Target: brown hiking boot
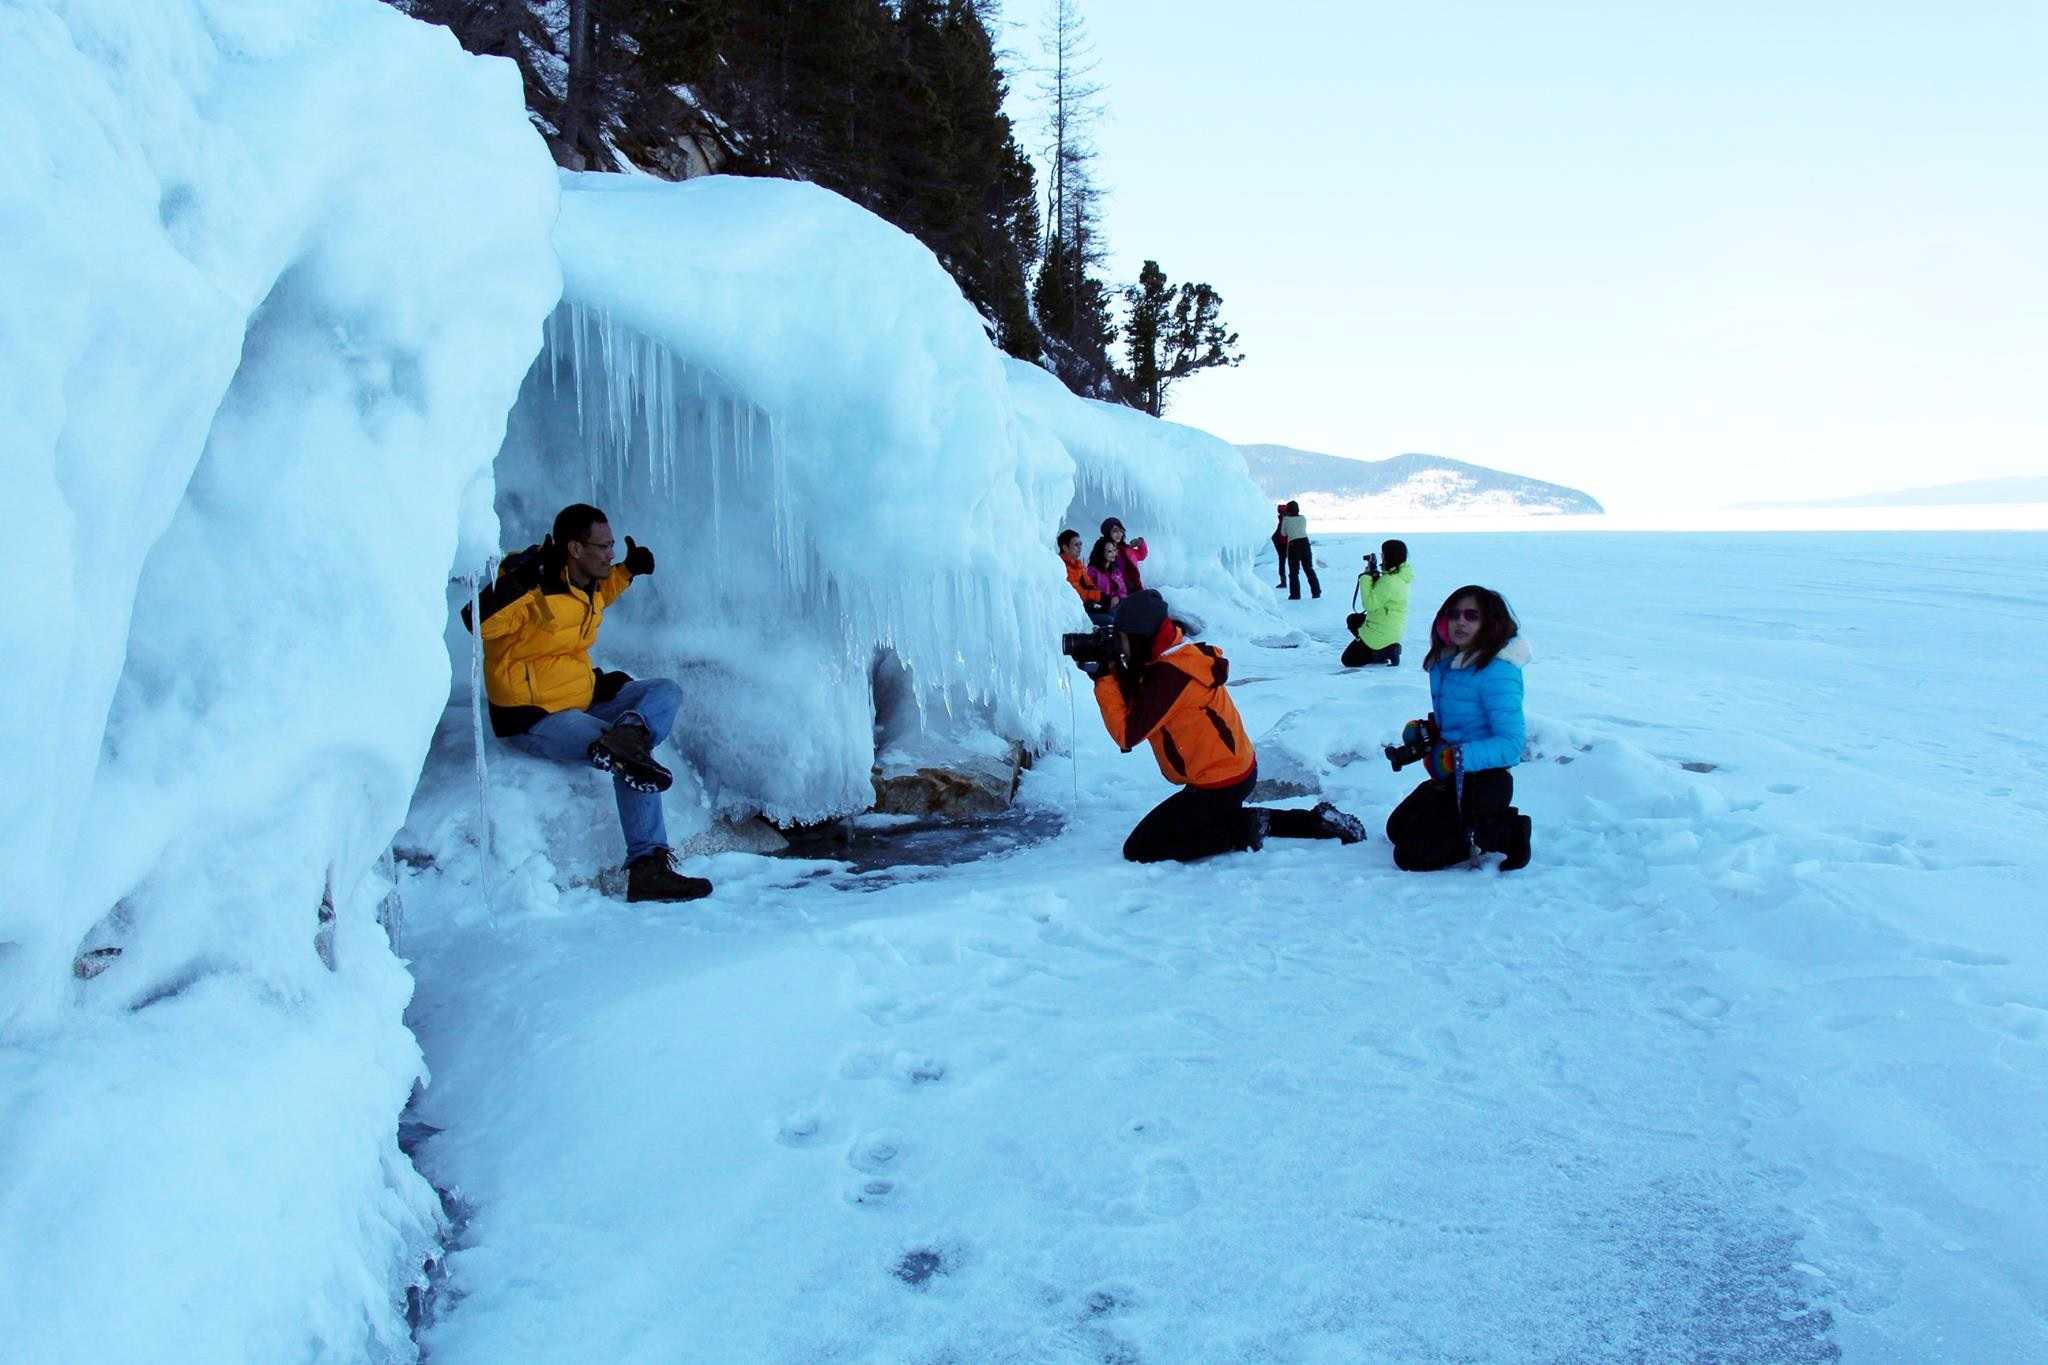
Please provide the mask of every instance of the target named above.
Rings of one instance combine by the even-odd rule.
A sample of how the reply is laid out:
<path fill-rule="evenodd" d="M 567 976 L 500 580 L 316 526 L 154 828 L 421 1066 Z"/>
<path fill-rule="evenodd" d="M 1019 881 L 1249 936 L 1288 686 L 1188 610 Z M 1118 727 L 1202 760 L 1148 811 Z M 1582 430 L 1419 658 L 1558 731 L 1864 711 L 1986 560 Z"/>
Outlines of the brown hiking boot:
<path fill-rule="evenodd" d="M 653 738 L 646 726 L 628 721 L 611 727 L 590 745 L 588 756 L 591 764 L 601 770 L 610 772 L 634 790 L 649 792 L 665 792 L 672 784 L 673 778 L 669 770 L 652 758 Z"/>
<path fill-rule="evenodd" d="M 670 850 L 662 849 L 627 864 L 628 884 L 627 901 L 683 902 L 702 898 L 711 894 L 713 887 L 708 880 L 684 875 L 675 870 Z"/>

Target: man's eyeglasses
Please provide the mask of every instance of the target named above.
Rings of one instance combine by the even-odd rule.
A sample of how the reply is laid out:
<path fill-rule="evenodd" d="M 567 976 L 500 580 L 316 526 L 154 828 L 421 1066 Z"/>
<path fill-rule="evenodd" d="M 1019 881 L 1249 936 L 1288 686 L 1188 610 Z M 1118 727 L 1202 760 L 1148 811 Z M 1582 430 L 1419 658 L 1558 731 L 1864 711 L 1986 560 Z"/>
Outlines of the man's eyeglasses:
<path fill-rule="evenodd" d="M 585 545 L 586 550 L 598 552 L 609 556 L 614 550 L 616 541 L 607 541 L 605 542 L 577 542 Z"/>
<path fill-rule="evenodd" d="M 1476 608 L 1455 608 L 1447 610 L 1444 614 L 1446 620 L 1479 623 L 1483 621 L 1483 612 Z"/>

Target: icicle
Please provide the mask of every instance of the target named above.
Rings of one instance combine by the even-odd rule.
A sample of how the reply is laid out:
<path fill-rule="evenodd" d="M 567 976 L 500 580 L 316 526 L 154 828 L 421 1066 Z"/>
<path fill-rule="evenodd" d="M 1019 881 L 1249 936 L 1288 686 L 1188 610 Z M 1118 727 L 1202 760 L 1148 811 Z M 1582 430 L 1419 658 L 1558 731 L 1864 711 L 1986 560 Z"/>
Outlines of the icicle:
<path fill-rule="evenodd" d="M 494 557 L 487 560 L 482 573 L 470 578 L 472 635 L 471 696 L 472 728 L 479 796 L 481 887 L 487 922 L 496 925 L 491 868 L 495 859 L 495 845 L 489 798 L 488 770 L 484 736 L 485 691 L 483 679 L 481 588 L 485 581 L 495 575 Z"/>

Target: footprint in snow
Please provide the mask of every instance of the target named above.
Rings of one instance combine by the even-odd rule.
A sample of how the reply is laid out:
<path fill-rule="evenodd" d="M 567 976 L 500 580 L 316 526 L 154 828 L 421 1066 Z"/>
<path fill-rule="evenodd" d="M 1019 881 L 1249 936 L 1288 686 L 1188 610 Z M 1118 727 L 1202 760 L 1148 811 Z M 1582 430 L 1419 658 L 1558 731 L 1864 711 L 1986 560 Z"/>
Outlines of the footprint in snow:
<path fill-rule="evenodd" d="M 843 1055 L 839 1067 L 839 1073 L 842 1078 L 851 1080 L 870 1079 L 880 1074 L 886 1060 L 879 1048 L 864 1046 L 851 1049 Z"/>
<path fill-rule="evenodd" d="M 1142 1182 L 1142 1198 L 1145 1211 L 1154 1217 L 1169 1218 L 1182 1216 L 1200 1204 L 1200 1195 L 1194 1177 L 1185 1163 L 1176 1158 L 1163 1157 L 1151 1160 L 1145 1167 Z"/>
<path fill-rule="evenodd" d="M 826 1138 L 826 1124 L 822 1114 L 813 1110 L 801 1110 L 784 1117 L 777 1126 L 775 1140 L 782 1145 L 798 1149 L 816 1146 Z"/>
<path fill-rule="evenodd" d="M 848 1204 L 858 1207 L 878 1207 L 892 1201 L 898 1192 L 895 1182 L 878 1178 L 871 1178 L 858 1182 L 846 1191 L 844 1198 Z"/>
<path fill-rule="evenodd" d="M 846 1154 L 847 1164 L 854 1170 L 870 1174 L 879 1174 L 894 1170 L 903 1152 L 904 1141 L 900 1135 L 890 1130 L 880 1130 L 866 1135 L 856 1140 Z"/>
<path fill-rule="evenodd" d="M 1664 1011 L 1696 1027 L 1709 1028 L 1729 1013 L 1730 1004 L 1726 999 L 1712 992 L 1696 986 L 1681 987 L 1674 995 L 1673 1002 Z"/>

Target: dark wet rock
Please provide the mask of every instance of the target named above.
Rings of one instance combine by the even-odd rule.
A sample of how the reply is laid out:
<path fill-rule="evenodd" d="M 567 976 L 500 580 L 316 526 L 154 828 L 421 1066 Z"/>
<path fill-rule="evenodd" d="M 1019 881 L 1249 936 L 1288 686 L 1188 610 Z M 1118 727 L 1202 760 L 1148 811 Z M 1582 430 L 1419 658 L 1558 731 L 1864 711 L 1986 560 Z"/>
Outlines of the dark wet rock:
<path fill-rule="evenodd" d="M 941 868 L 1016 852 L 1056 836 L 1064 827 L 1064 816 L 1054 809 L 1012 809 L 999 816 L 957 820 L 926 818 L 884 820 L 858 819 L 788 830 L 787 857 L 837 860 L 858 874 L 900 869 Z"/>

